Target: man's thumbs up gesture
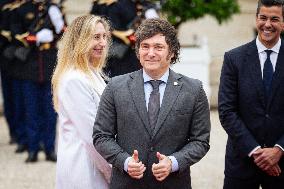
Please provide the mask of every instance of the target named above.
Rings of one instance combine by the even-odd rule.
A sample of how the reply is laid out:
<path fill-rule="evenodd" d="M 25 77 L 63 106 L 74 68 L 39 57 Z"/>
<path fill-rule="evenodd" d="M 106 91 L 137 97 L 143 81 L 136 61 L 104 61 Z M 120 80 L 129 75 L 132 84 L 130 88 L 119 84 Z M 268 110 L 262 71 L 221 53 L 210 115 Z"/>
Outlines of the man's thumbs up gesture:
<path fill-rule="evenodd" d="M 157 165 L 155 162 L 152 166 L 152 170 L 153 174 L 156 178 L 158 181 L 162 181 L 170 174 L 172 167 L 172 163 L 170 159 L 166 156 L 157 152 L 157 154 L 156 155 L 159 161 L 159 162 Z"/>
<path fill-rule="evenodd" d="M 134 150 L 132 157 L 129 161 L 128 164 L 128 171 L 127 171 L 130 177 L 137 179 L 141 179 L 143 176 L 143 174 L 146 169 L 145 165 L 141 162 L 139 162 L 138 151 L 136 150 Z"/>

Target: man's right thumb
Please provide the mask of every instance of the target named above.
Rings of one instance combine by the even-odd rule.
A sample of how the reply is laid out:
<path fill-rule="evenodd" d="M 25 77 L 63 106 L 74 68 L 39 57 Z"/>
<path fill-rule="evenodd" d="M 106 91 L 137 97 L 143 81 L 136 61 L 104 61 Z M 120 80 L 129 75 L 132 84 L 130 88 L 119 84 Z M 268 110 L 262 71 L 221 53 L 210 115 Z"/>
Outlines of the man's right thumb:
<path fill-rule="evenodd" d="M 138 153 L 138 151 L 136 150 L 134 150 L 132 157 L 133 158 L 135 162 L 139 162 Z"/>

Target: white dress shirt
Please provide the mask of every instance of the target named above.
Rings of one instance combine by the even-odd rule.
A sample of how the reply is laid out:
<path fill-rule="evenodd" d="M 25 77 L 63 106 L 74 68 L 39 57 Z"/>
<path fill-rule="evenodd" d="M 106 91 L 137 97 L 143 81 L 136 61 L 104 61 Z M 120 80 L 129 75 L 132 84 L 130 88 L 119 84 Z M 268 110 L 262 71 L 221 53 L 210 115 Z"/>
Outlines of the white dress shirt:
<path fill-rule="evenodd" d="M 150 97 L 150 95 L 153 90 L 153 88 L 149 81 L 154 79 L 152 79 L 143 69 L 144 90 L 145 94 L 145 97 L 146 107 L 148 111 L 148 105 Z M 169 74 L 169 70 L 158 80 L 164 81 L 159 85 L 160 101 L 160 108 L 162 103 L 162 102 L 166 86 Z"/>
<path fill-rule="evenodd" d="M 259 57 L 261 68 L 262 76 L 263 78 L 263 72 L 264 64 L 267 58 L 267 54 L 266 54 L 265 50 L 271 50 L 273 51 L 270 56 L 270 59 L 273 67 L 273 71 L 275 71 L 276 64 L 279 52 L 281 45 L 281 41 L 279 37 L 279 39 L 275 46 L 270 49 L 267 49 L 260 41 L 258 37 L 257 37 L 256 41 L 256 45 L 258 50 Z"/>

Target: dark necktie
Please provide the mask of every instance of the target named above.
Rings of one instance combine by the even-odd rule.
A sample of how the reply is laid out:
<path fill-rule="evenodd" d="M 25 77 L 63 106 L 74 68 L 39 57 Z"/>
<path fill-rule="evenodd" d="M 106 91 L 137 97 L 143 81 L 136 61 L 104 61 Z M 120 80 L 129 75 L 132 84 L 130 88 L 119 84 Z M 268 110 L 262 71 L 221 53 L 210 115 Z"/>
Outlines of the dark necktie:
<path fill-rule="evenodd" d="M 153 90 L 150 95 L 148 106 L 148 114 L 150 126 L 153 131 L 154 131 L 157 121 L 159 113 L 160 105 L 160 100 L 159 85 L 163 82 L 160 80 L 151 80 L 149 81 L 153 88 Z"/>
<path fill-rule="evenodd" d="M 271 50 L 265 50 L 266 54 L 267 54 L 267 58 L 264 64 L 263 73 L 263 82 L 264 84 L 266 97 L 270 96 L 269 95 L 270 87 L 271 87 L 271 83 L 273 76 L 273 67 L 271 61 L 270 56 L 273 51 Z"/>

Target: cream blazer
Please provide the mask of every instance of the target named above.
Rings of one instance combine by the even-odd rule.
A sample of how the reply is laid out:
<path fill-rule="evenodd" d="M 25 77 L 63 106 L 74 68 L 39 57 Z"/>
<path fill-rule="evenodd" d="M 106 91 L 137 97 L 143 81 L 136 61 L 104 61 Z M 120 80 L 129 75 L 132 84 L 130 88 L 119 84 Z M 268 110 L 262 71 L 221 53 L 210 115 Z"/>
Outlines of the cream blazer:
<path fill-rule="evenodd" d="M 92 137 L 93 127 L 101 95 L 106 85 L 104 81 L 98 73 L 94 72 L 93 76 L 96 82 L 92 83 L 85 73 L 75 70 L 71 70 L 64 74 L 59 84 L 58 98 L 59 102 L 59 113 L 58 111 L 59 121 L 58 150 L 57 155 L 56 180 L 56 189 L 107 189 L 110 178 L 111 170 L 110 166 L 98 153 L 93 146 Z"/>

